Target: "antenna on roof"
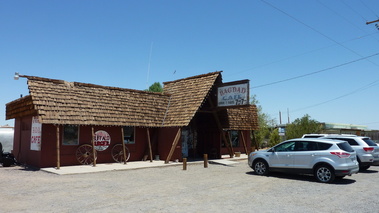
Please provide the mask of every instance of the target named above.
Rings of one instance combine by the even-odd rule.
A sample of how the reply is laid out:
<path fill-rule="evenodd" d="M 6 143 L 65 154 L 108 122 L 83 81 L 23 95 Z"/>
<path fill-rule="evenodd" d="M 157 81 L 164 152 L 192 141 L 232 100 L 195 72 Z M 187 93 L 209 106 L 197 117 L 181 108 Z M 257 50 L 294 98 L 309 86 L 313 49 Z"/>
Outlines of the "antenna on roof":
<path fill-rule="evenodd" d="M 149 79 L 150 67 L 151 59 L 153 44 L 153 42 L 151 42 L 150 53 L 149 54 L 148 69 L 147 76 L 146 89 L 148 89 L 149 88 L 148 83 Z"/>

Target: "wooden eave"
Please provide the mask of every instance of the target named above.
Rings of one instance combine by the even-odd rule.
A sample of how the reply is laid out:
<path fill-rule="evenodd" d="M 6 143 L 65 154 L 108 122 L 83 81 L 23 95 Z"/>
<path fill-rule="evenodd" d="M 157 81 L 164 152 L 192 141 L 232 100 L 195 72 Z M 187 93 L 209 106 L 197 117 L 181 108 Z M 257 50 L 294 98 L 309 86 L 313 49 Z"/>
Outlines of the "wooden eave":
<path fill-rule="evenodd" d="M 32 100 L 32 97 L 29 95 L 15 100 L 6 104 L 6 120 L 11 119 L 33 115 L 37 115 L 37 110 L 35 110 Z"/>

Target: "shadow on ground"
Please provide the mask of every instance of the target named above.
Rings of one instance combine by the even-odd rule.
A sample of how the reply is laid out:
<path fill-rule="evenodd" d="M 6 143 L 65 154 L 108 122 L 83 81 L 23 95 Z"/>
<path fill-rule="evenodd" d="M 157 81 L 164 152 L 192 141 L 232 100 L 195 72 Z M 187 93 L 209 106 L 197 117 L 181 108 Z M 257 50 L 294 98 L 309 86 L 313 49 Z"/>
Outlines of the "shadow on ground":
<path fill-rule="evenodd" d="M 309 182 L 314 182 L 318 183 L 318 181 L 311 175 L 291 174 L 287 173 L 271 172 L 266 176 L 262 176 L 255 174 L 254 170 L 249 172 L 248 172 L 245 174 L 260 177 L 264 177 L 268 178 L 268 177 L 280 179 L 296 180 L 300 181 Z M 357 182 L 353 179 L 353 176 L 347 176 L 341 179 L 336 178 L 332 183 L 328 183 L 331 184 L 340 185 L 344 185 L 351 184 Z"/>

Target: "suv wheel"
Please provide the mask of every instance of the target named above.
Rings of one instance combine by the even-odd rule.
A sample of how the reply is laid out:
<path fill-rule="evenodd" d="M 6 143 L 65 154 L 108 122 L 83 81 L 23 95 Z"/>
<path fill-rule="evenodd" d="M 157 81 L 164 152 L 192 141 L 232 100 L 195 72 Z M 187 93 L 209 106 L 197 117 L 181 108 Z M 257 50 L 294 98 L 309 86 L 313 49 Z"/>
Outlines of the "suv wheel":
<path fill-rule="evenodd" d="M 371 167 L 369 166 L 360 166 L 359 169 L 361 171 L 365 171 L 369 168 Z"/>
<path fill-rule="evenodd" d="M 255 162 L 254 163 L 253 167 L 256 174 L 261 175 L 267 175 L 268 173 L 268 164 L 263 160 L 258 160 Z"/>
<path fill-rule="evenodd" d="M 319 165 L 321 166 L 317 166 L 314 172 L 314 175 L 319 182 L 328 183 L 334 181 L 335 177 L 334 171 L 333 170 L 330 166 L 326 165 Z"/>

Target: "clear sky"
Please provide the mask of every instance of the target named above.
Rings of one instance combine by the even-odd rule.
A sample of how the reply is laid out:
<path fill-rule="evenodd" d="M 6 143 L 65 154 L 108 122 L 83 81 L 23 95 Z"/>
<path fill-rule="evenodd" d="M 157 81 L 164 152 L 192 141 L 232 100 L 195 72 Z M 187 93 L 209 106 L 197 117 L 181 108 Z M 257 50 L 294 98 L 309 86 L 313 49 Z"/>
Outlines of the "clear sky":
<path fill-rule="evenodd" d="M 264 111 L 279 123 L 279 111 L 282 111 L 282 124 L 308 114 L 317 121 L 326 122 L 365 125 L 372 129 L 379 129 L 379 32 L 374 23 L 367 26 L 365 22 L 379 20 L 379 0 L 373 0 L 186 0 L 111 0 L 86 0 L 12 1 L 0 0 L 0 125 L 13 125 L 13 120 L 5 120 L 5 104 L 20 97 L 29 94 L 26 79 L 13 80 L 14 73 L 71 81 L 143 90 L 155 82 L 164 82 L 222 70 L 223 82 L 250 79 L 250 94 L 255 95 Z"/>

